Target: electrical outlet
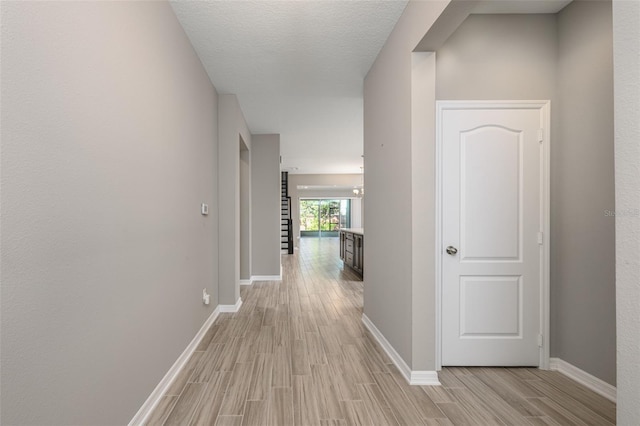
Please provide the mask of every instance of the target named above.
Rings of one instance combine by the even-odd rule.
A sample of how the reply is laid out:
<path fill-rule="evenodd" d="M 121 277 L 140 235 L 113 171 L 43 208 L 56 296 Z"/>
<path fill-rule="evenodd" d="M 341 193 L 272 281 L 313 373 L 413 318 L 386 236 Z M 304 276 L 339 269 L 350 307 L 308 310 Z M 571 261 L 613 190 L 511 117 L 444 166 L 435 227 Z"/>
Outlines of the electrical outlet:
<path fill-rule="evenodd" d="M 203 296 L 203 302 L 205 305 L 209 305 L 210 301 L 210 296 L 207 292 L 205 287 L 203 290 L 202 298 Z"/>
<path fill-rule="evenodd" d="M 209 208 L 208 204 L 202 203 L 201 206 L 201 214 L 207 216 L 209 212 Z"/>

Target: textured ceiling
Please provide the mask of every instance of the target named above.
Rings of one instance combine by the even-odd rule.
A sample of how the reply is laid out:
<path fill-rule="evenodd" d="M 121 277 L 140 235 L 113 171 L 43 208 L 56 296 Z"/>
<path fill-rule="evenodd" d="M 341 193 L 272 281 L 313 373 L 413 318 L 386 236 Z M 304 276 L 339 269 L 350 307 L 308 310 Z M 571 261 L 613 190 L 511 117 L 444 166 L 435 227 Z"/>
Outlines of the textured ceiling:
<path fill-rule="evenodd" d="M 283 168 L 295 167 L 294 173 L 360 173 L 362 162 L 363 131 L 362 89 L 363 79 L 406 5 L 406 1 L 362 1 L 301 0 L 297 1 L 173 1 L 172 6 L 219 93 L 236 93 L 252 133 L 280 133 Z"/>

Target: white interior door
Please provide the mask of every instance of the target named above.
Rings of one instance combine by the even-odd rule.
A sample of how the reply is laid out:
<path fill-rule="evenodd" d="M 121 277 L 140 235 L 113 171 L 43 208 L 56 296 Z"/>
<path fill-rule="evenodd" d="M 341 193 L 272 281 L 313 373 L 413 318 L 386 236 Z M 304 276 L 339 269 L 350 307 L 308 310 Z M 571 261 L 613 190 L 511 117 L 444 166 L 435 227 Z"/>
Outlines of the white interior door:
<path fill-rule="evenodd" d="M 541 329 L 541 309 L 544 257 L 542 246 L 544 223 L 544 159 L 542 142 L 547 114 L 545 104 L 529 105 L 484 103 L 474 106 L 448 104 L 447 108 L 439 103 L 442 193 L 441 197 L 442 245 L 442 365 L 475 366 L 538 366 L 540 361 Z"/>

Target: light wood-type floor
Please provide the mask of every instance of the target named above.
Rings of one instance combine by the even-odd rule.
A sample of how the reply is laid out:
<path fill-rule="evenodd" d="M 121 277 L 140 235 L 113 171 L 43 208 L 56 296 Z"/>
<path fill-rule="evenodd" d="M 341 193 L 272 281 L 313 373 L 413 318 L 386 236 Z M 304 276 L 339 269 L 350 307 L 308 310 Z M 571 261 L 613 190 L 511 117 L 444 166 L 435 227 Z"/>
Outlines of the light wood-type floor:
<path fill-rule="evenodd" d="M 243 304 L 238 313 L 220 315 L 150 418 L 149 424 L 156 425 L 342 425 L 607 425 L 615 424 L 615 404 L 577 384 L 558 373 L 528 368 L 516 369 L 488 368 L 445 368 L 439 374 L 442 386 L 431 387 L 409 386 L 361 323 L 364 284 L 348 271 L 343 271 L 338 255 L 338 240 L 328 239 L 302 239 L 300 253 L 283 256 L 283 282 L 258 282 L 241 290 Z"/>

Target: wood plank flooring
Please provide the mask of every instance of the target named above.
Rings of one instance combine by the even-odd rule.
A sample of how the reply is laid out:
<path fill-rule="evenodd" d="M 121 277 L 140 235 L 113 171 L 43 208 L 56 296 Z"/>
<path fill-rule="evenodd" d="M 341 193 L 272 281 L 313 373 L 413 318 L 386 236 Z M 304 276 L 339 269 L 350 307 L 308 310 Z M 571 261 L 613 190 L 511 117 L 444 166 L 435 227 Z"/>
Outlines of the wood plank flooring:
<path fill-rule="evenodd" d="M 434 387 L 409 386 L 362 324 L 363 284 L 350 270 L 344 271 L 338 256 L 338 239 L 302 239 L 300 251 L 293 255 L 283 255 L 283 282 L 258 282 L 241 290 L 243 304 L 238 313 L 220 315 L 148 421 L 148 425 L 336 425 L 610 425 L 615 423 L 615 404 L 577 384 L 559 373 L 527 368 L 445 368 L 439 374 L 442 386 Z"/>

